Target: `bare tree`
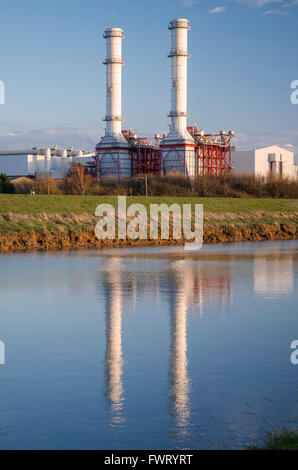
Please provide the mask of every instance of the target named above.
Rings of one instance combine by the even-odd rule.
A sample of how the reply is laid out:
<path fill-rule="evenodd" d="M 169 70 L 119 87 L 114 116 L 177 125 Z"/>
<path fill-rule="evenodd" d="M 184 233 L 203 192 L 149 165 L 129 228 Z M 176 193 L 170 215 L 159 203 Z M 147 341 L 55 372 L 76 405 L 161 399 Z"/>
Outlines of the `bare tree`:
<path fill-rule="evenodd" d="M 38 194 L 57 195 L 62 193 L 62 191 L 60 190 L 58 182 L 50 175 L 47 172 L 46 174 L 38 176 L 32 181 L 34 193 Z"/>
<path fill-rule="evenodd" d="M 72 194 L 84 195 L 88 193 L 91 188 L 94 184 L 94 180 L 93 180 L 92 176 L 86 174 L 84 166 L 80 163 L 72 163 L 68 173 L 69 176 L 66 179 L 66 184 L 67 192 L 70 192 Z"/>

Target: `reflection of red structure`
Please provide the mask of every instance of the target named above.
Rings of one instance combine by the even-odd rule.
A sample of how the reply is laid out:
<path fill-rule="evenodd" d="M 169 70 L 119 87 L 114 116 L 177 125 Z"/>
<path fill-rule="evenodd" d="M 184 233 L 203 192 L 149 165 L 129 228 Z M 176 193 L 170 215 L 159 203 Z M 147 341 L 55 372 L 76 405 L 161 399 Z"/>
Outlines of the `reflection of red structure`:
<path fill-rule="evenodd" d="M 220 134 L 208 134 L 204 135 L 195 125 L 187 128 L 188 132 L 193 136 L 196 144 L 191 144 L 195 151 L 195 157 L 193 168 L 186 164 L 186 158 L 182 156 L 181 147 L 185 144 L 162 145 L 161 140 L 158 135 L 153 142 L 147 138 L 139 138 L 132 130 L 123 130 L 122 133 L 129 145 L 129 149 L 131 172 L 131 177 L 140 176 L 145 174 L 154 175 L 161 175 L 163 172 L 163 165 L 168 156 L 173 159 L 173 153 L 176 149 L 177 158 L 174 158 L 172 171 L 184 174 L 184 176 L 198 176 L 209 175 L 218 176 L 230 173 L 232 166 L 231 155 L 234 148 L 231 143 L 234 133 L 230 131 L 227 135 L 223 130 Z M 120 178 L 120 166 L 121 150 L 128 150 L 121 147 L 107 147 L 99 153 L 99 148 L 96 148 L 95 157 L 94 161 L 88 162 L 85 166 L 86 174 L 101 177 L 111 176 L 118 179 Z M 164 157 L 162 162 L 162 148 L 168 150 Z"/>

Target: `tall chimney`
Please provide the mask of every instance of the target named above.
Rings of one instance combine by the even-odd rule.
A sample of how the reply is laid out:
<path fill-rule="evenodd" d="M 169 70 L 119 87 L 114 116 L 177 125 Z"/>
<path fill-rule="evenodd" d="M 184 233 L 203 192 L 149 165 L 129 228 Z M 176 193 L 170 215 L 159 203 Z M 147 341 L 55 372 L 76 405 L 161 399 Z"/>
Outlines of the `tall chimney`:
<path fill-rule="evenodd" d="M 104 37 L 106 40 L 106 47 L 107 51 L 104 63 L 107 69 L 106 76 L 106 115 L 104 119 L 106 122 L 105 134 L 95 148 L 98 172 L 98 176 L 110 176 L 119 178 L 131 176 L 131 162 L 128 142 L 121 132 L 122 112 L 122 99 L 121 95 L 122 87 L 122 68 L 123 64 L 122 57 L 122 41 L 124 37 L 122 28 L 107 28 L 104 33 Z"/>
<path fill-rule="evenodd" d="M 188 30 L 190 30 L 188 19 L 173 19 L 169 25 L 169 30 L 171 30 L 171 50 L 169 56 L 172 61 L 172 74 L 171 81 L 172 85 L 171 92 L 171 110 L 169 114 L 171 118 L 171 131 L 178 134 L 179 138 L 185 138 L 187 131 L 187 125 L 186 121 L 188 116 L 187 111 L 187 61 L 189 57 L 188 50 Z"/>
<path fill-rule="evenodd" d="M 165 174 L 172 171 L 182 173 L 186 176 L 195 176 L 197 170 L 196 157 L 196 145 L 194 139 L 187 129 L 187 61 L 189 57 L 188 50 L 188 41 L 189 21 L 186 19 L 175 19 L 169 22 L 169 29 L 171 32 L 171 50 L 169 56 L 171 59 L 171 110 L 169 114 L 171 118 L 171 124 L 169 134 L 161 141 L 163 167 Z"/>
<path fill-rule="evenodd" d="M 106 127 L 106 134 L 115 135 L 113 136 L 121 135 L 121 124 L 122 118 L 121 114 L 122 105 L 121 101 L 122 73 L 122 68 L 123 64 L 122 57 L 122 50 L 123 30 L 119 28 L 107 28 L 104 33 L 104 38 L 106 39 L 107 55 L 104 63 L 107 67 L 106 99 L 106 115 L 104 120 L 107 122 Z"/>

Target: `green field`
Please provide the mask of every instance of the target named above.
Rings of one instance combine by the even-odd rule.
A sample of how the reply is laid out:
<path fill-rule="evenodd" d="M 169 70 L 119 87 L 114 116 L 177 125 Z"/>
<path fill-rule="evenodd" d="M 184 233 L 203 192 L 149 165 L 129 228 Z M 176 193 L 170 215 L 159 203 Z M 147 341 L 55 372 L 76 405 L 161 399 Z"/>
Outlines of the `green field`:
<path fill-rule="evenodd" d="M 6 195 L 0 194 L 0 233 L 24 232 L 26 233 L 55 230 L 61 228 L 74 231 L 87 228 L 93 228 L 95 224 L 95 208 L 102 203 L 109 203 L 117 208 L 117 196 L 87 196 L 21 195 Z M 149 215 L 149 205 L 165 203 L 169 206 L 175 203 L 181 204 L 203 204 L 204 210 L 204 219 L 205 227 L 231 226 L 246 227 L 261 224 L 272 224 L 276 222 L 280 224 L 291 223 L 298 226 L 298 200 L 282 199 L 223 198 L 139 197 L 127 197 L 127 206 L 134 203 L 141 203 L 146 207 Z"/>
<path fill-rule="evenodd" d="M 87 213 L 93 215 L 97 206 L 102 203 L 109 203 L 113 205 L 117 205 L 117 196 L 84 196 L 24 195 L 12 195 L 0 194 L 0 214 L 12 213 L 34 215 L 38 215 L 42 213 L 52 214 L 56 213 L 63 214 L 78 214 Z M 242 213 L 253 215 L 256 211 L 269 212 L 278 212 L 289 213 L 298 211 L 298 199 L 268 199 L 246 198 L 205 198 L 145 197 L 127 197 L 127 204 L 137 203 L 141 203 L 145 205 L 165 203 L 169 205 L 174 203 L 185 204 L 203 204 L 205 212 L 220 213 Z"/>

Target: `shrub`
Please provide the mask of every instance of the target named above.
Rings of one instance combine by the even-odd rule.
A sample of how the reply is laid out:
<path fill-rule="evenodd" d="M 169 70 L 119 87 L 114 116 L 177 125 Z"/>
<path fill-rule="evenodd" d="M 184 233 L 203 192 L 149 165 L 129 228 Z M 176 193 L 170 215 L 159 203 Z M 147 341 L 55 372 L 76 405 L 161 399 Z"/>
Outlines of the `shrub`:
<path fill-rule="evenodd" d="M 148 175 L 147 180 L 148 196 L 204 197 L 213 197 L 248 198 L 252 197 L 263 198 L 298 198 L 298 181 L 280 177 L 273 178 L 257 177 L 247 174 L 236 174 L 217 176 L 204 175 L 191 178 L 174 173 L 164 176 Z M 33 180 L 35 192 L 39 194 L 67 194 L 90 195 L 111 195 L 142 196 L 146 194 L 146 182 L 143 176 L 123 179 L 109 178 L 103 178 L 98 181 L 85 173 L 84 167 L 80 164 L 73 164 L 66 178 L 62 180 L 54 180 L 50 175 L 40 176 Z"/>
<path fill-rule="evenodd" d="M 60 186 L 65 194 L 82 195 L 93 194 L 97 194 L 98 186 L 96 182 L 92 176 L 86 174 L 85 170 L 83 165 L 79 163 L 72 163 L 67 176 L 64 181 Z"/>
<path fill-rule="evenodd" d="M 54 179 L 51 175 L 47 174 L 41 176 L 37 176 L 33 181 L 33 185 L 32 190 L 37 194 L 49 194 L 56 195 L 61 194 L 63 193 L 59 186 L 58 181 Z"/>
<path fill-rule="evenodd" d="M 11 183 L 6 174 L 2 173 L 1 175 L 0 173 L 0 193 L 13 194 L 15 193 L 15 188 L 13 184 Z"/>

